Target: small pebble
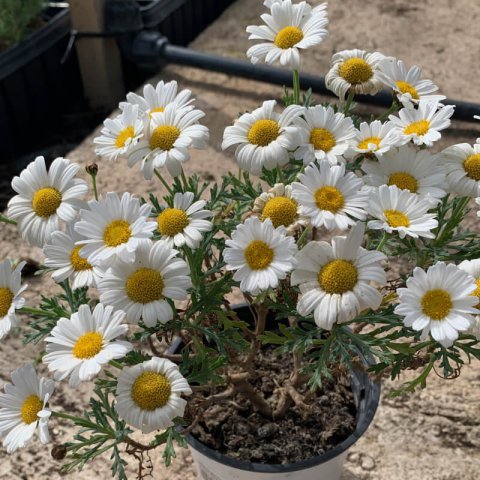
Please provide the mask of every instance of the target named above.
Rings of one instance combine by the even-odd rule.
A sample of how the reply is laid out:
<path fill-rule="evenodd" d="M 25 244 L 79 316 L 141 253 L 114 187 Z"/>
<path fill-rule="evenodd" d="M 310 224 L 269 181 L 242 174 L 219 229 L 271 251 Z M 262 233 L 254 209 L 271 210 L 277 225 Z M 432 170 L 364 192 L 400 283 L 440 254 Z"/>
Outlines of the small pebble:
<path fill-rule="evenodd" d="M 376 466 L 376 462 L 375 461 L 371 456 L 367 455 L 363 455 L 362 458 L 361 463 L 360 465 L 363 470 L 369 471 L 373 470 Z"/>

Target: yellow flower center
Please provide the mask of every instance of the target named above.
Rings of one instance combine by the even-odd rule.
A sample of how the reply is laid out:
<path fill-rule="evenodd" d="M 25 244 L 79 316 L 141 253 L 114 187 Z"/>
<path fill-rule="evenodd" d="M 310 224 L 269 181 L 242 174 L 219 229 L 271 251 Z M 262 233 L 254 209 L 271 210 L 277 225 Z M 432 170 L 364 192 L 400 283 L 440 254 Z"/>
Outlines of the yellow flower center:
<path fill-rule="evenodd" d="M 38 413 L 43 409 L 43 403 L 40 398 L 36 395 L 31 395 L 26 398 L 21 407 L 21 416 L 24 423 L 28 425 L 38 420 Z"/>
<path fill-rule="evenodd" d="M 361 58 L 355 57 L 345 60 L 339 67 L 339 75 L 350 84 L 355 85 L 360 84 L 366 82 L 371 79 L 373 75 L 373 71 L 371 67 L 366 60 Z"/>
<path fill-rule="evenodd" d="M 164 112 L 164 108 L 162 107 L 157 107 L 153 109 L 152 109 L 149 114 L 151 118 L 152 116 L 152 114 L 156 113 L 160 113 Z"/>
<path fill-rule="evenodd" d="M 131 300 L 136 303 L 146 304 L 161 299 L 163 291 L 165 285 L 161 274 L 156 270 L 149 268 L 140 268 L 134 272 L 128 277 L 125 285 L 126 293 Z"/>
<path fill-rule="evenodd" d="M 110 247 L 116 247 L 122 244 L 127 242 L 130 238 L 131 234 L 130 226 L 128 222 L 124 220 L 114 220 L 104 229 L 103 239 L 106 245 Z"/>
<path fill-rule="evenodd" d="M 73 348 L 72 352 L 75 357 L 79 359 L 88 359 L 92 358 L 100 352 L 102 348 L 103 344 L 103 337 L 101 333 L 92 331 L 93 332 L 88 332 L 81 336 L 76 342 Z"/>
<path fill-rule="evenodd" d="M 304 38 L 303 31 L 299 28 L 295 26 L 287 26 L 280 30 L 277 34 L 275 38 L 274 43 L 278 48 L 282 49 L 286 49 L 294 47 L 298 43 Z"/>
<path fill-rule="evenodd" d="M 252 144 L 260 146 L 265 146 L 269 145 L 272 141 L 276 140 L 279 135 L 280 129 L 278 123 L 272 120 L 266 119 L 257 120 L 251 127 L 247 135 L 248 141 Z"/>
<path fill-rule="evenodd" d="M 245 250 L 245 258 L 249 266 L 253 270 L 259 270 L 266 269 L 270 265 L 273 260 L 274 256 L 274 251 L 265 242 L 258 240 L 254 240 L 249 244 Z"/>
<path fill-rule="evenodd" d="M 327 152 L 331 150 L 336 144 L 336 140 L 334 135 L 329 131 L 325 129 L 321 128 L 315 128 L 311 131 L 309 143 L 313 145 L 315 150 L 321 150 Z"/>
<path fill-rule="evenodd" d="M 358 148 L 362 150 L 369 150 L 369 145 L 374 143 L 375 147 L 374 149 L 373 147 L 373 152 L 379 149 L 382 139 L 379 137 L 369 137 L 359 142 L 359 143 L 357 147 Z"/>
<path fill-rule="evenodd" d="M 402 227 L 409 227 L 410 222 L 407 216 L 402 212 L 398 210 L 389 209 L 384 211 L 384 214 L 388 224 L 393 228 Z"/>
<path fill-rule="evenodd" d="M 480 181 L 480 152 L 469 156 L 463 163 L 464 170 L 466 171 L 468 177 L 476 181 Z"/>
<path fill-rule="evenodd" d="M 4 287 L 0 288 L 0 318 L 1 318 L 7 315 L 13 300 L 14 296 L 13 292 L 8 288 Z"/>
<path fill-rule="evenodd" d="M 84 245 L 77 245 L 79 246 L 75 246 L 70 255 L 70 261 L 72 266 L 75 271 L 78 271 L 91 270 L 92 268 L 91 264 L 84 258 L 80 256 L 79 252 L 83 246 Z"/>
<path fill-rule="evenodd" d="M 418 184 L 417 179 L 409 173 L 403 172 L 397 172 L 390 175 L 388 181 L 388 185 L 395 185 L 401 189 L 408 190 L 413 193 L 417 193 Z"/>
<path fill-rule="evenodd" d="M 134 137 L 134 128 L 131 126 L 129 126 L 122 130 L 121 130 L 117 137 L 115 141 L 115 145 L 117 148 L 121 148 L 125 146 L 126 142 L 130 139 Z"/>
<path fill-rule="evenodd" d="M 174 126 L 163 125 L 155 128 L 151 136 L 150 143 L 150 150 L 158 149 L 166 151 L 170 150 L 180 135 L 180 130 Z"/>
<path fill-rule="evenodd" d="M 297 203 L 292 199 L 282 196 L 278 196 L 272 198 L 267 201 L 262 211 L 261 220 L 263 221 L 268 218 L 272 221 L 273 226 L 276 228 L 282 225 L 286 227 L 294 223 L 297 215 Z"/>
<path fill-rule="evenodd" d="M 325 186 L 320 188 L 316 191 L 314 195 L 317 207 L 321 210 L 326 210 L 335 213 L 339 211 L 343 206 L 345 202 L 344 197 L 340 190 L 335 187 L 331 186 Z"/>
<path fill-rule="evenodd" d="M 417 121 L 412 123 L 406 127 L 405 126 L 404 133 L 407 135 L 415 134 L 420 136 L 425 134 L 428 133 L 430 127 L 430 123 L 428 120 L 422 119 L 424 120 Z"/>
<path fill-rule="evenodd" d="M 471 294 L 471 296 L 477 296 L 480 302 L 480 278 L 476 278 L 478 279 L 475 279 L 476 288 Z M 480 303 L 478 303 L 476 307 L 478 310 L 480 307 Z"/>
<path fill-rule="evenodd" d="M 46 218 L 56 213 L 57 210 L 60 205 L 62 200 L 62 196 L 60 192 L 56 189 L 52 187 L 47 187 L 36 191 L 33 196 L 32 203 L 33 209 L 38 216 Z"/>
<path fill-rule="evenodd" d="M 159 373 L 151 371 L 146 371 L 139 375 L 134 382 L 131 389 L 131 397 L 134 403 L 142 410 L 151 411 L 163 407 L 167 404 L 171 394 L 171 383 L 165 376 Z"/>
<path fill-rule="evenodd" d="M 172 237 L 177 234 L 182 232 L 189 224 L 189 220 L 188 216 L 184 210 L 173 208 L 167 208 L 159 214 L 157 219 L 158 229 L 161 235 Z"/>
<path fill-rule="evenodd" d="M 328 294 L 342 294 L 353 289 L 357 283 L 358 277 L 358 272 L 356 267 L 349 261 L 338 259 L 329 262 L 322 267 L 318 275 L 318 281 L 321 288 Z"/>
<path fill-rule="evenodd" d="M 446 291 L 442 289 L 435 289 L 426 292 L 423 296 L 421 300 L 421 304 L 424 314 L 434 320 L 441 320 L 445 318 L 449 313 L 453 305 L 450 294 Z"/>
<path fill-rule="evenodd" d="M 412 99 L 418 100 L 419 98 L 418 92 L 414 86 L 407 82 L 401 81 L 396 81 L 396 84 L 401 93 L 404 94 L 408 93 L 410 94 Z"/>

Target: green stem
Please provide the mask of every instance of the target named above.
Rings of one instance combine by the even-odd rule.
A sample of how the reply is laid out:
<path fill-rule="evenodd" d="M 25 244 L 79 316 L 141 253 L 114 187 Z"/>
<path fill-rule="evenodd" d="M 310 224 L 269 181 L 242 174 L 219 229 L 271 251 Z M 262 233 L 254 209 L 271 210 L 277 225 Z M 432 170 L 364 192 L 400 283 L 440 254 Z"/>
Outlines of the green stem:
<path fill-rule="evenodd" d="M 123 365 L 119 362 L 115 360 L 110 360 L 109 363 L 110 365 L 115 367 L 121 370 L 123 369 Z"/>
<path fill-rule="evenodd" d="M 98 431 L 107 435 L 115 439 L 115 433 L 111 430 L 104 428 L 99 425 L 95 423 L 90 421 L 84 417 L 80 417 L 56 411 L 52 411 L 51 414 L 52 416 L 69 420 L 73 422 L 77 425 L 81 425 L 83 427 L 87 427 L 93 430 Z"/>
<path fill-rule="evenodd" d="M 377 118 L 377 120 L 382 121 L 388 118 L 390 114 L 394 113 L 398 110 L 398 106 L 396 102 L 394 101 L 390 107 L 390 108 Z"/>
<path fill-rule="evenodd" d="M 182 167 L 181 175 L 182 181 L 184 185 L 184 192 L 187 192 L 189 189 L 188 182 L 184 171 Z"/>
<path fill-rule="evenodd" d="M 60 284 L 64 289 L 68 303 L 72 312 L 73 313 L 76 309 L 73 293 L 68 280 L 67 278 L 65 281 L 61 282 L 61 284 Z"/>
<path fill-rule="evenodd" d="M 173 196 L 173 192 L 172 190 L 160 173 L 159 173 L 157 169 L 154 169 L 154 173 L 164 186 L 170 195 Z"/>
<path fill-rule="evenodd" d="M 276 169 L 280 182 L 285 184 L 285 178 L 283 172 L 280 167 L 281 166 L 277 165 Z"/>
<path fill-rule="evenodd" d="M 382 237 L 376 249 L 377 250 L 381 252 L 386 242 L 388 237 L 387 232 L 384 232 Z"/>
<path fill-rule="evenodd" d="M 17 225 L 17 222 L 6 217 L 1 214 L 0 215 L 0 222 L 6 223 L 14 225 Z"/>
<path fill-rule="evenodd" d="M 355 94 L 353 90 L 350 90 L 344 107 L 343 113 L 346 115 L 348 115 L 350 111 L 351 106 L 354 99 Z"/>
<path fill-rule="evenodd" d="M 293 77 L 294 103 L 298 105 L 300 105 L 300 82 L 299 73 L 297 69 L 293 70 Z"/>
<path fill-rule="evenodd" d="M 53 318 L 53 319 L 57 319 L 59 315 L 39 309 L 28 307 L 22 307 L 17 311 L 24 314 L 28 314 L 37 316 Z M 68 312 L 64 311 L 66 317 L 70 317 L 69 316 Z"/>
<path fill-rule="evenodd" d="M 98 200 L 98 193 L 97 189 L 96 174 L 91 174 L 92 182 L 92 184 L 95 200 L 99 201 Z"/>

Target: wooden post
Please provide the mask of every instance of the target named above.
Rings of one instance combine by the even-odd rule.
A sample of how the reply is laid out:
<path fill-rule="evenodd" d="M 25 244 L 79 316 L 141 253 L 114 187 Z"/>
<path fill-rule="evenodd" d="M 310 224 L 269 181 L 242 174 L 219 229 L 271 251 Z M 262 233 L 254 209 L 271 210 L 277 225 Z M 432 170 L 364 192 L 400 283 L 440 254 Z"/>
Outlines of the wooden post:
<path fill-rule="evenodd" d="M 90 37 L 88 38 L 77 38 L 76 46 L 85 93 L 91 108 L 114 109 L 125 94 L 120 54 L 114 38 L 98 38 Z M 70 0 L 70 9 L 73 28 L 80 32 L 99 32 L 103 31 L 104 6 L 107 0 Z"/>

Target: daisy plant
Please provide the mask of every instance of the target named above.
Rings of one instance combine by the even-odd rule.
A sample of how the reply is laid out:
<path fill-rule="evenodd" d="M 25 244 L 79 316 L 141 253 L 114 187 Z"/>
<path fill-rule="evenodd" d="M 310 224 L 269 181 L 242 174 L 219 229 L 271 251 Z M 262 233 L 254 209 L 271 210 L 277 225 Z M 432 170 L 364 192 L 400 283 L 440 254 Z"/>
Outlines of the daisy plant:
<path fill-rule="evenodd" d="M 292 68 L 292 89 L 286 88 L 282 101 L 267 100 L 250 112 L 243 112 L 224 132 L 222 145 L 227 160 L 239 167 L 211 184 L 185 172 L 184 166 L 210 138 L 203 112 L 195 107 L 192 93 L 173 82 L 144 87 L 143 95 L 131 93 L 120 104 L 121 115 L 106 120 L 100 136 L 95 139 L 99 161 L 85 168 L 93 183 L 90 197 L 78 165 L 60 157 L 49 164 L 39 156 L 11 182 L 15 194 L 0 221 L 17 226 L 20 239 L 44 249 L 45 261 L 39 272 L 46 282 L 58 282 L 57 294 L 35 305 L 21 276 L 23 259 L 0 260 L 0 339 L 23 333 L 26 343 L 38 344 L 41 352 L 34 363 L 15 367 L 0 399 L 0 433 L 8 453 L 24 446 L 36 433 L 41 443 L 49 442 L 48 426 L 59 420 L 72 422 L 79 432 L 52 451 L 67 473 L 104 454 L 117 478 L 127 479 L 126 462 L 139 461 L 139 478 L 152 474 L 149 455 L 158 448 L 169 465 L 177 447 L 197 431 L 206 409 L 214 404 L 246 405 L 271 422 L 280 421 L 291 409 L 308 418 L 309 406 L 321 397 L 326 380 L 348 382 L 350 369 L 366 369 L 373 377 L 398 379 L 406 369 L 411 373 L 391 394 L 396 395 L 426 387 L 430 373 L 449 379 L 459 375 L 464 364 L 480 357 L 480 236 L 469 213 L 480 203 L 480 144 L 461 144 L 430 151 L 449 124 L 455 107 L 439 104 L 444 98 L 430 80 L 421 80 L 418 66 L 407 70 L 403 62 L 379 53 L 356 49 L 335 53 L 325 83 L 339 98 L 329 104 L 315 104 L 311 92 L 300 91 L 300 56 L 326 39 L 327 5 L 311 6 L 286 0 L 266 0 L 262 26 L 247 27 L 251 40 L 262 40 L 247 51 L 253 62 L 279 63 Z M 125 162 L 139 179 L 158 179 L 157 187 L 145 186 L 145 195 L 97 190 L 96 179 L 105 161 Z M 362 116 L 356 108 L 355 95 L 377 94 L 383 87 L 392 93 L 392 107 L 377 116 Z M 286 380 L 265 377 L 255 366 L 266 350 L 288 359 L 291 371 Z M 92 396 L 81 412 L 62 404 L 57 392 L 65 388 L 80 389 Z M 252 313 L 250 320 L 239 316 L 235 303 L 245 302 Z M 276 384 L 275 394 L 268 396 L 259 384 Z M 376 360 L 368 366 L 361 363 L 360 354 Z"/>

